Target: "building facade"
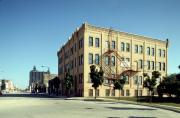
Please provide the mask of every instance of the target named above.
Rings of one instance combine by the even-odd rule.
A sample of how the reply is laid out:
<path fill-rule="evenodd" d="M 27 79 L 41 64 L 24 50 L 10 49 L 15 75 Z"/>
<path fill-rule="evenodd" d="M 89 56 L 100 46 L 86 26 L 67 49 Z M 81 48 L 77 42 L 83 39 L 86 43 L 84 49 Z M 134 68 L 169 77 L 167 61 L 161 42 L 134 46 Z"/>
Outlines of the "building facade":
<path fill-rule="evenodd" d="M 11 80 L 7 80 L 4 79 L 0 80 L 0 91 L 4 91 L 8 93 L 14 92 L 15 88 L 13 82 Z"/>
<path fill-rule="evenodd" d="M 118 90 L 113 90 L 113 79 L 121 77 L 122 73 L 126 73 L 126 83 L 123 90 L 121 92 L 121 96 L 139 96 L 147 95 L 148 91 L 143 88 L 143 83 L 144 79 L 143 77 L 143 73 L 146 73 L 150 75 L 154 71 L 160 71 L 161 75 L 157 82 L 158 83 L 167 75 L 168 45 L 168 40 L 164 41 L 147 37 L 129 33 L 117 31 L 111 29 L 99 27 L 84 23 L 81 27 L 74 32 L 71 37 L 66 44 L 61 47 L 57 54 L 58 56 L 58 75 L 62 84 L 60 86 L 62 93 L 65 93 L 65 89 L 64 84 L 65 73 L 70 72 L 74 80 L 73 87 L 71 91 L 71 96 L 79 96 L 90 97 L 95 95 L 94 88 L 93 90 L 91 81 L 89 73 L 91 65 L 96 65 L 97 68 L 102 67 L 105 73 L 104 77 L 105 76 L 103 85 L 99 87 L 97 92 L 97 96 L 103 97 L 114 96 L 119 96 Z M 134 73 L 132 74 L 127 74 L 128 73 Z"/>

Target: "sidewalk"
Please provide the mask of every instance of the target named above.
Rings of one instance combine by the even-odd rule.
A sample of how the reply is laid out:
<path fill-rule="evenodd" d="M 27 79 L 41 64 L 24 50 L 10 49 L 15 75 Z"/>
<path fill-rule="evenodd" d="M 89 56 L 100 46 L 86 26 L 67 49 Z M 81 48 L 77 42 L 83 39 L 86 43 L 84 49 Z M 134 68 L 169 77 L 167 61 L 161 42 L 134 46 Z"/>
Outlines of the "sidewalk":
<path fill-rule="evenodd" d="M 144 103 L 140 102 L 142 103 L 138 102 L 129 101 L 123 100 L 117 100 L 109 98 L 98 98 L 95 100 L 105 102 L 116 102 L 121 103 L 132 104 L 146 106 L 157 108 L 168 110 L 173 111 L 179 113 L 180 113 L 180 108 L 178 107 L 170 106 L 166 105 L 162 105 L 154 103 Z M 71 97 L 69 98 L 64 98 L 67 100 L 73 100 L 88 101 L 94 101 L 94 98 L 90 98 L 78 97 Z"/>

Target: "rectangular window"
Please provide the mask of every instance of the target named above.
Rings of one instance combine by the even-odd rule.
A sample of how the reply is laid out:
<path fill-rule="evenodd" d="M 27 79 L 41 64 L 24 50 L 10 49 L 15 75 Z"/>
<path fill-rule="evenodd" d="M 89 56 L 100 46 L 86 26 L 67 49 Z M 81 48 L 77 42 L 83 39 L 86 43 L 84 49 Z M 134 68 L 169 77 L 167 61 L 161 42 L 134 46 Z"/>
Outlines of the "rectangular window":
<path fill-rule="evenodd" d="M 124 90 L 121 90 L 121 96 L 124 96 Z"/>
<path fill-rule="evenodd" d="M 125 76 L 126 80 L 126 83 L 124 84 L 129 84 L 129 76 Z"/>
<path fill-rule="evenodd" d="M 166 69 L 165 63 L 163 63 L 163 71 L 167 70 Z"/>
<path fill-rule="evenodd" d="M 112 56 L 112 61 L 111 59 L 112 63 L 112 66 L 115 66 L 115 56 Z"/>
<path fill-rule="evenodd" d="M 99 47 L 99 38 L 95 38 L 95 47 Z"/>
<path fill-rule="evenodd" d="M 79 39 L 79 48 L 80 50 L 83 46 L 83 39 L 82 37 L 80 41 Z"/>
<path fill-rule="evenodd" d="M 126 90 L 126 96 L 130 96 L 130 91 L 128 90 Z"/>
<path fill-rule="evenodd" d="M 143 46 L 141 44 L 139 47 L 139 53 L 142 54 L 143 52 Z"/>
<path fill-rule="evenodd" d="M 134 84 L 137 85 L 138 83 L 138 76 L 135 76 L 134 79 Z"/>
<path fill-rule="evenodd" d="M 158 49 L 158 54 L 160 58 L 161 56 L 161 49 Z"/>
<path fill-rule="evenodd" d="M 142 76 L 139 76 L 139 85 L 142 85 L 143 83 L 143 81 Z"/>
<path fill-rule="evenodd" d="M 156 49 L 152 48 L 152 56 L 156 55 L 155 54 L 155 50 Z"/>
<path fill-rule="evenodd" d="M 93 37 L 89 37 L 89 46 L 93 46 Z"/>
<path fill-rule="evenodd" d="M 84 64 L 83 63 L 83 53 L 80 58 L 80 65 Z"/>
<path fill-rule="evenodd" d="M 130 58 L 126 58 L 126 62 L 130 62 Z"/>
<path fill-rule="evenodd" d="M 110 47 L 109 41 L 106 41 L 105 44 L 107 49 L 111 48 Z"/>
<path fill-rule="evenodd" d="M 147 47 L 147 55 L 150 55 L 150 47 Z"/>
<path fill-rule="evenodd" d="M 105 64 L 108 65 L 109 65 L 109 57 L 107 55 L 105 58 Z"/>
<path fill-rule="evenodd" d="M 165 50 L 162 51 L 162 56 L 165 57 L 166 53 L 165 55 Z"/>
<path fill-rule="evenodd" d="M 109 89 L 105 89 L 105 93 L 107 97 L 108 96 L 110 95 L 110 90 Z"/>
<path fill-rule="evenodd" d="M 89 53 L 89 64 L 93 64 L 93 54 L 91 53 Z"/>
<path fill-rule="evenodd" d="M 138 53 L 138 45 L 135 45 L 135 53 Z"/>
<path fill-rule="evenodd" d="M 142 90 L 139 90 L 139 96 L 142 96 Z"/>
<path fill-rule="evenodd" d="M 125 43 L 123 42 L 121 42 L 121 50 L 122 52 L 125 51 Z"/>
<path fill-rule="evenodd" d="M 150 61 L 147 61 L 148 70 L 150 70 Z"/>
<path fill-rule="evenodd" d="M 115 96 L 115 89 L 113 89 L 111 95 L 111 96 Z"/>
<path fill-rule="evenodd" d="M 76 42 L 74 45 L 74 50 L 76 53 Z"/>
<path fill-rule="evenodd" d="M 139 68 L 142 69 L 143 69 L 143 60 L 139 60 Z"/>
<path fill-rule="evenodd" d="M 156 69 L 155 68 L 155 66 L 154 61 L 151 61 L 152 66 L 152 70 Z"/>
<path fill-rule="evenodd" d="M 129 52 L 130 52 L 130 44 L 128 43 L 126 43 L 126 51 Z"/>
<path fill-rule="evenodd" d="M 95 54 L 95 64 L 99 65 L 99 54 Z"/>
<path fill-rule="evenodd" d="M 76 57 L 74 62 L 75 68 L 76 66 Z"/>
<path fill-rule="evenodd" d="M 161 72 L 161 62 L 159 62 L 159 69 Z"/>
<path fill-rule="evenodd" d="M 115 49 L 115 41 L 112 41 L 112 49 Z"/>
<path fill-rule="evenodd" d="M 135 95 L 136 97 L 138 95 L 138 91 L 136 89 L 134 93 Z"/>
<path fill-rule="evenodd" d="M 124 61 L 124 57 L 121 57 L 121 61 Z"/>
<path fill-rule="evenodd" d="M 92 97 L 93 95 L 93 89 L 89 89 L 89 97 Z"/>
<path fill-rule="evenodd" d="M 96 96 L 99 96 L 99 89 L 97 89 L 96 92 Z"/>

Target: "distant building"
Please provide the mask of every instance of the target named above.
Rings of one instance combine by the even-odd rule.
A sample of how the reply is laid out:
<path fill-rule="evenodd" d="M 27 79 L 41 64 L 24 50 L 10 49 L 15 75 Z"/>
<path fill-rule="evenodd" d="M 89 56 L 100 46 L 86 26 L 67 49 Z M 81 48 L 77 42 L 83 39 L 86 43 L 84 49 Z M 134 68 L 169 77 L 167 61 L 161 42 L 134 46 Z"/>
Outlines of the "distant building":
<path fill-rule="evenodd" d="M 35 89 L 38 89 L 38 92 L 47 92 L 48 85 L 48 81 L 55 77 L 56 76 L 58 75 L 54 74 L 50 74 L 50 70 L 49 69 L 45 72 L 43 71 L 39 71 L 36 69 L 36 65 L 35 67 L 34 65 L 33 70 L 30 71 L 29 78 L 29 88 L 31 92 L 35 92 Z"/>
<path fill-rule="evenodd" d="M 15 87 L 14 86 L 13 82 L 11 80 L 7 80 L 4 79 L 0 80 L 0 90 L 3 90 L 9 93 L 10 92 L 14 92 Z"/>

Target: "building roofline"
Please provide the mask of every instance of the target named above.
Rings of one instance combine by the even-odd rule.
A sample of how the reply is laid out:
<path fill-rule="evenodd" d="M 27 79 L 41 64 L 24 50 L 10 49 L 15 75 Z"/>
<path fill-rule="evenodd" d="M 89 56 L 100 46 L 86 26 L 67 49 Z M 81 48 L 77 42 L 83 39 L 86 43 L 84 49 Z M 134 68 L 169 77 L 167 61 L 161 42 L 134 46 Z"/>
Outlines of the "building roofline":
<path fill-rule="evenodd" d="M 127 32 L 121 31 L 114 29 L 103 27 L 93 25 L 86 22 L 84 23 L 82 23 L 84 24 L 80 27 L 83 27 L 83 26 L 84 25 L 96 28 L 98 29 L 102 29 L 108 31 L 111 29 L 113 32 L 120 33 L 128 34 L 129 35 L 142 38 L 148 38 L 149 40 L 158 41 L 163 42 L 161 43 L 166 43 L 167 41 L 160 39 L 150 37 L 137 34 Z M 80 29 L 81 29 L 82 28 L 80 28 Z"/>

